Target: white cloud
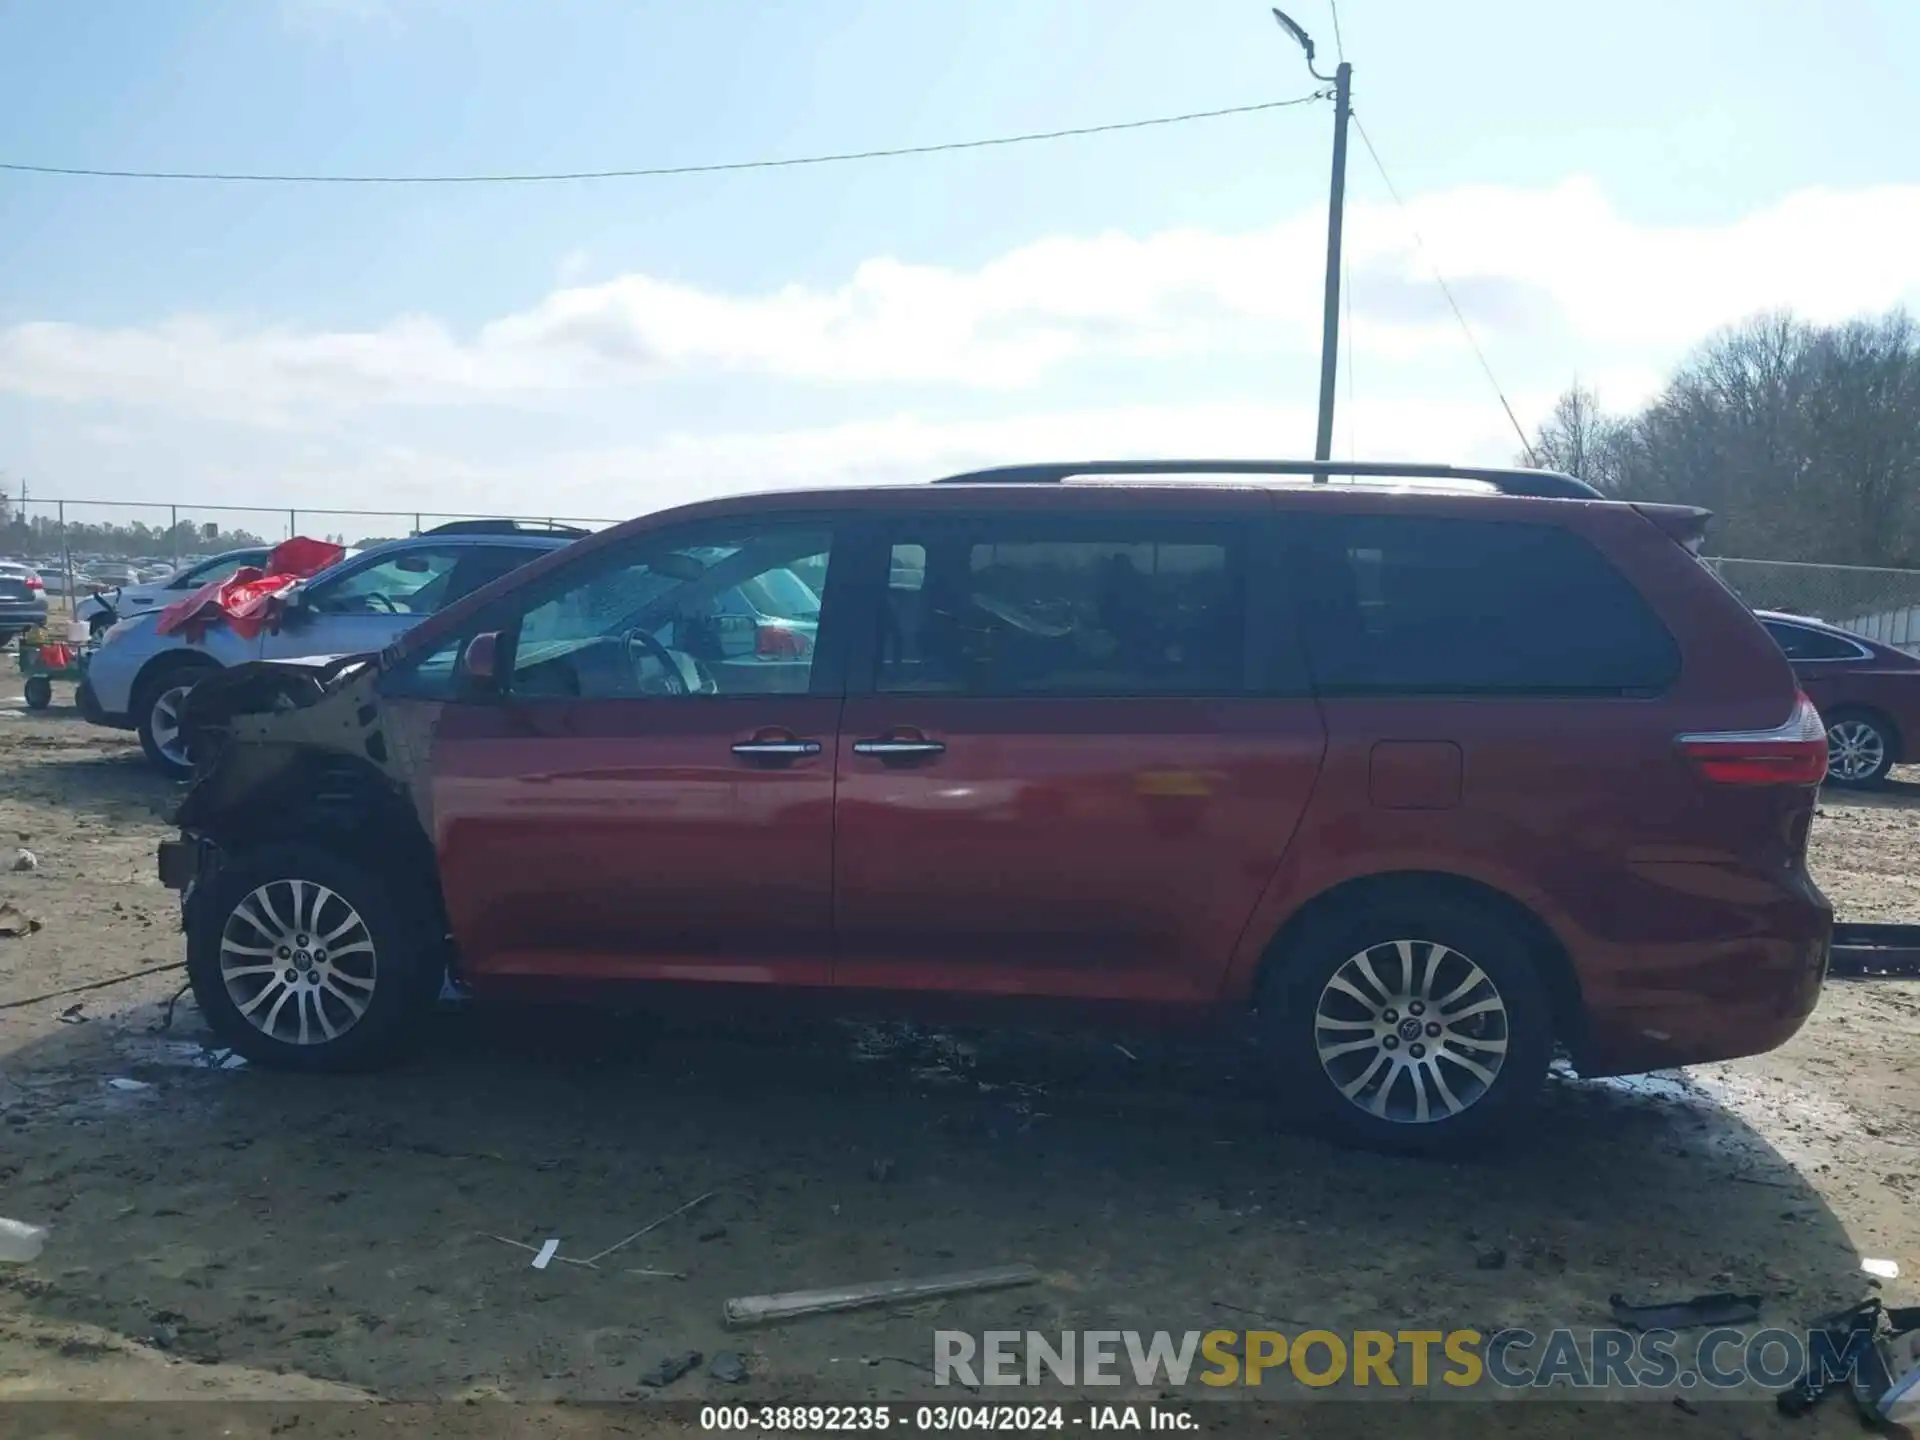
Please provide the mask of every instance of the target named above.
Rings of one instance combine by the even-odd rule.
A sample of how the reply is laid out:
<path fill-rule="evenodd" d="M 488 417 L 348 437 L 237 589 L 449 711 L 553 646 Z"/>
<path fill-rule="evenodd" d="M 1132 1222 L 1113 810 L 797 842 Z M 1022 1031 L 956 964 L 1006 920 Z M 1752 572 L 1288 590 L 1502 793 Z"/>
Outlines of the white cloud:
<path fill-rule="evenodd" d="M 278 424 L 388 406 L 544 404 L 561 395 L 626 389 L 664 377 L 766 376 L 839 388 L 912 385 L 1031 396 L 1086 362 L 1311 356 L 1318 345 L 1322 219 L 1310 211 L 1265 230 L 1233 235 L 1194 230 L 1041 239 L 969 270 L 881 257 L 862 262 L 841 282 L 738 294 L 632 273 L 597 284 L 562 286 L 529 308 L 495 318 L 464 339 L 430 317 L 405 317 L 367 331 L 250 330 L 210 317 L 179 317 L 146 327 L 106 330 L 42 320 L 0 331 L 0 390 L 46 399 L 160 406 L 253 423 Z M 1651 228 L 1622 217 L 1592 182 L 1573 180 L 1548 190 L 1466 189 L 1416 199 L 1411 218 L 1487 344 L 1550 350 L 1571 370 L 1597 353 L 1656 368 L 1713 328 L 1759 309 L 1787 305 L 1814 319 L 1833 319 L 1920 296 L 1920 187 L 1804 192 L 1722 226 Z M 1349 217 L 1354 346 L 1370 367 L 1462 351 L 1455 323 L 1399 211 L 1359 205 Z"/>
<path fill-rule="evenodd" d="M 1224 456 L 1310 453 L 1320 317 L 1322 215 L 1310 211 L 1258 232 L 1045 237 L 970 269 L 873 257 L 832 282 L 741 293 L 636 274 L 579 284 L 588 256 L 569 256 L 550 295 L 463 332 L 423 314 L 360 330 L 253 325 L 193 314 L 106 329 L 47 318 L 0 328 L 0 425 L 9 435 L 8 468 L 33 475 L 41 493 L 146 495 L 164 501 L 625 516 L 696 496 L 788 485 L 927 478 L 946 471 L 1020 459 L 1169 454 Z M 1675 357 L 1718 325 L 1776 306 L 1822 321 L 1920 300 L 1920 187 L 1802 193 L 1718 227 L 1650 227 L 1621 216 L 1593 184 L 1578 180 L 1545 190 L 1469 189 L 1416 199 L 1412 219 L 1472 320 L 1523 422 L 1535 422 L 1576 374 L 1618 409 L 1651 395 Z M 1353 322 L 1344 336 L 1335 454 L 1505 462 L 1519 446 L 1398 211 L 1359 205 L 1348 216 Z"/>

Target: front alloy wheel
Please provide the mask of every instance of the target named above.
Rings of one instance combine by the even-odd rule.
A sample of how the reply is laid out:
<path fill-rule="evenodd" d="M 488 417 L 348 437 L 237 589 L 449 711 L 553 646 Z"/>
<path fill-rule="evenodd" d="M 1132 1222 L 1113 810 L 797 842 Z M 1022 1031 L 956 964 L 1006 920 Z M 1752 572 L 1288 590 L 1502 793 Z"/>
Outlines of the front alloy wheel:
<path fill-rule="evenodd" d="M 315 882 L 290 879 L 259 884 L 229 912 L 220 942 L 220 974 L 226 993 L 237 1013 L 264 1036 L 282 1043 L 305 1046 L 337 1040 L 364 1019 L 379 983 L 379 961 L 371 931 L 357 909 L 331 889 Z"/>
<path fill-rule="evenodd" d="M 149 727 L 154 749 L 166 765 L 178 770 L 191 770 L 191 762 L 181 724 L 181 709 L 192 683 L 170 685 L 155 696 L 149 716 Z"/>
<path fill-rule="evenodd" d="M 1325 1075 L 1345 1101 L 1389 1123 L 1421 1125 L 1461 1115 L 1481 1100 L 1495 1084 L 1506 1057 L 1510 1024 L 1506 1003 L 1493 979 L 1468 957 L 1437 941 L 1399 938 L 1354 953 L 1325 981 L 1314 1013 L 1315 1051 Z"/>
<path fill-rule="evenodd" d="M 329 845 L 295 841 L 221 854 L 190 898 L 187 920 L 189 977 L 199 1008 L 222 1042 L 259 1064 L 312 1073 L 364 1069 L 393 1059 L 417 1040 L 437 994 L 444 965 L 438 911 L 412 887 L 398 889 L 390 878 L 377 876 Z"/>

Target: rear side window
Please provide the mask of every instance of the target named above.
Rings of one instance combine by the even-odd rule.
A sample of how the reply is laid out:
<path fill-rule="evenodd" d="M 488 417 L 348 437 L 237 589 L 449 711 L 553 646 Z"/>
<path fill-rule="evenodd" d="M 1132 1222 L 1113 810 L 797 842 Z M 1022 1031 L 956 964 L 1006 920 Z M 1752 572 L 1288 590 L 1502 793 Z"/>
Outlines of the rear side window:
<path fill-rule="evenodd" d="M 1862 658 L 1862 648 L 1841 637 L 1809 627 L 1774 621 L 1764 621 L 1763 626 L 1776 641 L 1790 660 L 1837 660 Z"/>
<path fill-rule="evenodd" d="M 891 547 L 876 680 L 879 692 L 983 696 L 1218 695 L 1241 692 L 1245 675 L 1245 606 L 1241 540 L 1226 528 L 1098 520 L 1070 530 L 1009 518 L 905 532 Z"/>
<path fill-rule="evenodd" d="M 1298 516 L 1292 523 L 1302 537 L 1296 574 L 1301 614 L 1318 689 L 1332 694 L 1621 695 L 1656 693 L 1679 673 L 1679 653 L 1668 631 L 1623 575 L 1584 537 L 1555 526 L 1523 522 L 1411 516 Z"/>

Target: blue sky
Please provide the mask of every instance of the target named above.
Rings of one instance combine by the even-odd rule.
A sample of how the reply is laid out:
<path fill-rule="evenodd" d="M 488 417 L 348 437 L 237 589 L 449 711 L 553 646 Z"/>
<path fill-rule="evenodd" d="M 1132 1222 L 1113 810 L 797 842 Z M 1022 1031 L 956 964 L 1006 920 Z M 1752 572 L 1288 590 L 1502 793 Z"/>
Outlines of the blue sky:
<path fill-rule="evenodd" d="M 1329 112 L 1324 105 L 1026 147 L 782 172 L 520 187 L 237 187 L 0 174 L 0 472 L 46 495 L 626 514 L 702 493 L 827 480 L 918 476 L 977 461 L 1108 451 L 1298 453 L 1311 449 Z M 0 0 L 0 160 L 119 168 L 451 172 L 678 164 L 947 140 L 1239 104 L 1305 93 L 1314 83 L 1256 0 L 812 0 L 788 4 L 657 0 Z M 1762 0 L 1626 0 L 1603 7 L 1502 0 L 1345 0 L 1340 17 L 1361 115 L 1525 421 L 1577 374 L 1631 404 L 1707 329 L 1770 305 L 1828 318 L 1920 299 L 1920 94 L 1900 58 L 1920 54 L 1920 8 L 1900 0 L 1844 0 L 1824 12 Z M 1500 410 L 1362 147 L 1351 167 L 1352 403 L 1342 374 L 1339 452 L 1506 459 L 1515 447 Z M 1295 0 L 1330 64 L 1336 43 L 1326 0 Z"/>

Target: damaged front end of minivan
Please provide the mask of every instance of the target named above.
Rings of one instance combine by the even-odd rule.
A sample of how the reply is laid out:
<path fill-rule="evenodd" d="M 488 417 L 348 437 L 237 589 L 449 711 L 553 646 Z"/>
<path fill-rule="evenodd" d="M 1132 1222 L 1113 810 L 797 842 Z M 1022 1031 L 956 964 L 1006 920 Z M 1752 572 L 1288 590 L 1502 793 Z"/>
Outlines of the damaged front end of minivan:
<path fill-rule="evenodd" d="M 377 872 L 398 892 L 430 906 L 433 929 L 445 933 L 428 807 L 427 761 L 439 703 L 388 699 L 377 693 L 380 656 L 362 654 L 247 663 L 209 676 L 192 689 L 183 708 L 182 725 L 196 769 L 191 787 L 172 818 L 181 835 L 159 846 L 160 880 L 182 894 L 182 928 L 193 931 L 198 901 L 223 863 L 265 847 L 297 843 L 329 850 Z"/>

